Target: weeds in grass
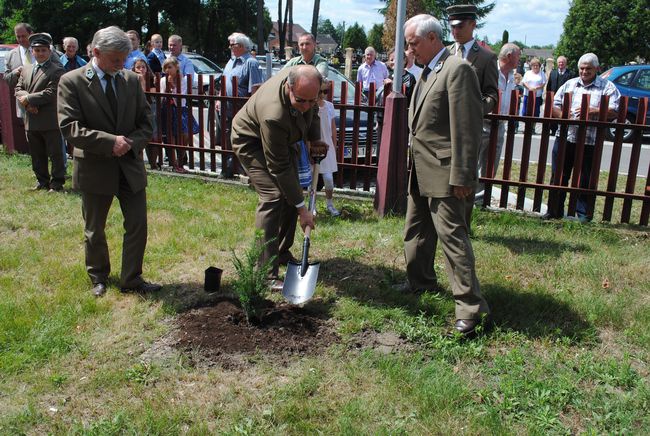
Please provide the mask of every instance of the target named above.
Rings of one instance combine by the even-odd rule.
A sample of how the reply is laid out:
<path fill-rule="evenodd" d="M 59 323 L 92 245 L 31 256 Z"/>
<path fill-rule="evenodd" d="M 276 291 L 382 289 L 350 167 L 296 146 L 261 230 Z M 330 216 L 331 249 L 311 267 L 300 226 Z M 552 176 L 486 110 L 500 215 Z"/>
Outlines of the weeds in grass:
<path fill-rule="evenodd" d="M 258 318 L 261 309 L 261 305 L 267 294 L 268 288 L 267 281 L 272 264 L 273 258 L 262 264 L 260 262 L 260 257 L 269 241 L 265 245 L 261 231 L 257 231 L 253 242 L 245 252 L 241 259 L 233 252 L 233 263 L 238 276 L 233 285 L 234 292 L 238 299 L 249 323 Z"/>

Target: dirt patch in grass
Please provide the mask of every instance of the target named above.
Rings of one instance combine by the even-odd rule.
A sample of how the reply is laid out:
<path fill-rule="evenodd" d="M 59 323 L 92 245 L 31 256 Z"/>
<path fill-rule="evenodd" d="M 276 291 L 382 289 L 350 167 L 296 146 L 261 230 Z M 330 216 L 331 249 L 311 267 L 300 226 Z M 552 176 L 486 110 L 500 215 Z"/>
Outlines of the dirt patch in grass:
<path fill-rule="evenodd" d="M 358 333 L 351 338 L 349 344 L 351 348 L 362 349 L 371 348 L 383 354 L 390 354 L 400 352 L 412 352 L 415 348 L 413 344 L 402 338 L 396 333 L 391 331 L 383 332 L 379 332 L 372 330 L 365 330 Z"/>
<path fill-rule="evenodd" d="M 179 316 L 175 323 L 177 326 L 175 347 L 189 353 L 192 359 L 203 364 L 210 362 L 228 368 L 252 365 L 261 356 L 269 355 L 275 362 L 287 362 L 293 358 L 319 354 L 326 348 L 339 340 L 332 323 L 324 313 L 311 311 L 307 308 L 281 303 L 267 302 L 257 323 L 248 324 L 242 311 L 236 302 L 230 299 L 222 299 L 211 306 L 192 310 Z"/>

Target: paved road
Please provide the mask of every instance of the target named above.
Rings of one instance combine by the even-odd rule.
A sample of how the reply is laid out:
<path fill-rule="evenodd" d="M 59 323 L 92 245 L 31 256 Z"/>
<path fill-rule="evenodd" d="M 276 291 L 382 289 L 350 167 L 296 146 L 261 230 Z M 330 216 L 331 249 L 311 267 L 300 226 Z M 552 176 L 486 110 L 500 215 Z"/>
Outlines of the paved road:
<path fill-rule="evenodd" d="M 647 177 L 650 160 L 650 144 L 645 143 L 642 147 L 637 175 L 639 177 Z M 623 175 L 627 175 L 632 148 L 632 143 L 624 143 L 621 154 L 621 162 L 619 174 Z M 601 163 L 601 171 L 609 172 L 613 147 L 613 142 L 605 141 L 603 149 L 603 155 Z M 538 159 L 541 139 L 541 135 L 533 135 L 531 142 L 530 163 L 537 163 Z M 524 134 L 516 134 L 515 138 L 513 154 L 513 160 L 517 161 L 521 161 L 521 152 L 523 145 Z M 550 166 L 552 149 L 554 138 L 550 138 L 547 156 L 547 162 Z M 505 143 L 502 152 L 502 158 L 505 158 Z"/>

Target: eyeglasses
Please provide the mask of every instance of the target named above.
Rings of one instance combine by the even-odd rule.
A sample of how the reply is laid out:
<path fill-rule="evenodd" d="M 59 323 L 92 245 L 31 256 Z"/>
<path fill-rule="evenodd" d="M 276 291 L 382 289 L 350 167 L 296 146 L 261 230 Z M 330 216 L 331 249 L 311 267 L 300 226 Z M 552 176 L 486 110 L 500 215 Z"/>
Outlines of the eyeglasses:
<path fill-rule="evenodd" d="M 230 46 L 229 47 L 233 48 L 232 47 L 240 46 L 240 44 L 238 43 L 232 43 L 228 45 Z"/>

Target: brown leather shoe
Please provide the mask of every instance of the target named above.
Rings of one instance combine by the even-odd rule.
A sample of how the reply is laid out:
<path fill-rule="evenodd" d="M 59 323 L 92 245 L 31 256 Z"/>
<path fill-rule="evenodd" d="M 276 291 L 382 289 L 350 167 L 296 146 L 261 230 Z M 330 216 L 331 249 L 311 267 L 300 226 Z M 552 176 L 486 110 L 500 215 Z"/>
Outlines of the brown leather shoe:
<path fill-rule="evenodd" d="M 412 288 L 408 280 L 405 281 L 405 282 L 392 285 L 391 288 L 393 290 L 400 293 L 413 294 L 415 295 L 427 293 L 442 293 L 443 289 L 436 283 L 436 284 L 430 287 L 426 288 Z"/>
<path fill-rule="evenodd" d="M 452 335 L 456 334 L 460 334 L 462 338 L 466 339 L 470 339 L 476 337 L 479 333 L 483 333 L 489 330 L 491 326 L 491 319 L 488 315 L 481 319 L 460 319 L 456 320 L 454 327 L 452 330 Z"/>
<path fill-rule="evenodd" d="M 143 281 L 139 285 L 131 287 L 122 287 L 120 291 L 126 293 L 130 292 L 137 293 L 151 293 L 159 291 L 162 287 L 162 285 Z"/>
<path fill-rule="evenodd" d="M 97 283 L 96 285 L 95 283 L 91 291 L 95 297 L 103 297 L 106 292 L 106 285 L 103 283 Z"/>

